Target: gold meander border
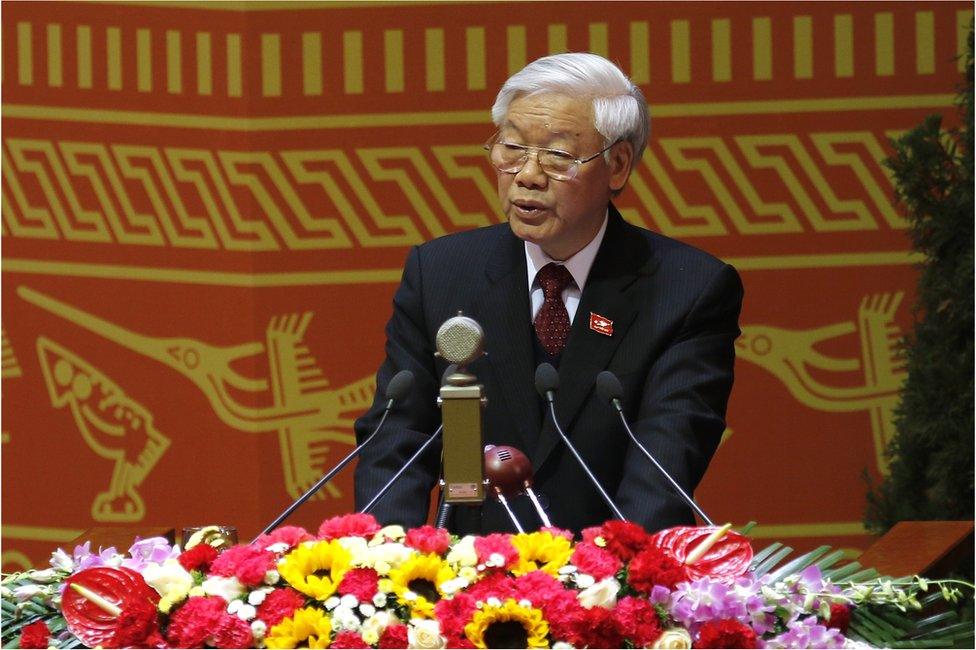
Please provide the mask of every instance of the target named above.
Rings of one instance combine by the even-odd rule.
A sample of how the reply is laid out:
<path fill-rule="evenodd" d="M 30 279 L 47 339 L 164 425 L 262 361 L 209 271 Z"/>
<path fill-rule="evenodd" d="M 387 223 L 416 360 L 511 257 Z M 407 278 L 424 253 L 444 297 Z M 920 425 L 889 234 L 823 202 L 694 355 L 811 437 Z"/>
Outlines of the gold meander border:
<path fill-rule="evenodd" d="M 84 278 L 113 279 L 218 286 L 259 288 L 293 286 L 346 285 L 363 284 L 390 284 L 399 282 L 402 270 L 398 268 L 334 271 L 246 273 L 186 269 L 141 267 L 122 265 L 69 262 L 16 258 L 4 258 L 0 267 L 2 273 L 19 273 Z M 906 251 L 894 252 L 870 252 L 812 255 L 798 255 L 729 257 L 724 259 L 741 271 L 889 266 L 904 266 L 922 263 L 923 255 Z"/>
<path fill-rule="evenodd" d="M 229 116 L 110 110 L 18 104 L 4 104 L 0 110 L 3 118 L 53 121 L 237 131 L 282 131 L 320 129 L 488 124 L 491 119 L 488 110 L 431 112 L 379 113 L 347 115 L 314 115 L 279 117 L 255 117 L 245 118 Z M 870 97 L 854 97 L 836 98 L 649 105 L 652 119 L 795 113 L 810 113 L 904 109 L 946 108 L 954 106 L 954 94 L 925 94 Z"/>

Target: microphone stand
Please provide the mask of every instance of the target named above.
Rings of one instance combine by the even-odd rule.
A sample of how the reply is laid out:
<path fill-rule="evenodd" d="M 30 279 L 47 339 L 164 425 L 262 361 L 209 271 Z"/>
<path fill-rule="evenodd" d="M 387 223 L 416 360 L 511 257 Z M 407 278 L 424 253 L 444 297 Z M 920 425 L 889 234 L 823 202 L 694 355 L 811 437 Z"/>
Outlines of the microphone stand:
<path fill-rule="evenodd" d="M 594 485 L 617 519 L 626 521 L 626 519 L 619 510 L 602 486 L 599 481 L 576 450 L 557 421 L 554 403 L 553 391 L 550 390 L 546 392 L 546 399 L 548 403 L 552 419 L 556 430 L 590 480 Z"/>
<path fill-rule="evenodd" d="M 363 513 L 368 513 L 391 488 L 402 475 L 443 432 L 443 424 L 441 424 L 434 433 L 430 436 L 404 465 L 383 487 L 361 511 Z"/>
<path fill-rule="evenodd" d="M 384 411 L 380 421 L 376 428 L 370 436 L 354 449 L 331 470 L 321 478 L 297 500 L 293 503 L 265 528 L 261 532 L 258 537 L 269 533 L 277 527 L 298 508 L 316 493 L 358 455 L 361 451 L 380 431 L 391 410 L 393 399 Z"/>
<path fill-rule="evenodd" d="M 697 504 L 680 486 L 674 478 L 666 471 L 646 448 L 639 442 L 628 423 L 623 413 L 622 406 L 618 398 L 613 398 L 612 404 L 632 441 L 635 445 L 667 479 L 674 488 L 687 504 L 710 526 L 715 526 L 712 521 Z"/>

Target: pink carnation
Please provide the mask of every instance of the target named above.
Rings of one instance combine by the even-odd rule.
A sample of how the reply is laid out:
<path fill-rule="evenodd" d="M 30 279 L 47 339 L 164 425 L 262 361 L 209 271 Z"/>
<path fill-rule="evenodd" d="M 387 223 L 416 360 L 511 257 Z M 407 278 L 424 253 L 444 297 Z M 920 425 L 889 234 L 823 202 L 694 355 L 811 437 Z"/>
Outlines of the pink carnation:
<path fill-rule="evenodd" d="M 464 628 L 470 621 L 477 608 L 477 599 L 466 592 L 460 592 L 450 599 L 442 599 L 435 606 L 434 611 L 436 619 L 440 622 L 441 633 L 447 638 L 447 647 L 454 648 L 460 647 L 461 639 L 467 639 L 464 635 Z"/>
<path fill-rule="evenodd" d="M 356 568 L 348 571 L 343 578 L 338 586 L 337 590 L 340 595 L 353 595 L 361 602 L 370 602 L 373 597 L 378 591 L 378 583 L 379 577 L 377 572 L 371 568 Z"/>
<path fill-rule="evenodd" d="M 253 546 L 264 549 L 274 544 L 283 543 L 287 544 L 289 549 L 296 547 L 301 543 L 313 539 L 312 535 L 304 528 L 299 526 L 285 526 L 275 529 L 267 534 L 261 535 L 252 542 Z"/>
<path fill-rule="evenodd" d="M 318 538 L 325 540 L 337 539 L 344 537 L 353 537 L 370 538 L 376 534 L 381 528 L 377 521 L 372 515 L 355 513 L 335 517 L 325 520 L 321 525 L 318 531 Z"/>
<path fill-rule="evenodd" d="M 332 648 L 357 649 L 369 649 L 371 646 L 365 642 L 359 633 L 350 630 L 346 630 L 338 633 L 329 647 Z"/>
<path fill-rule="evenodd" d="M 565 529 L 560 528 L 553 526 L 549 526 L 540 528 L 540 532 L 548 532 L 554 537 L 562 537 L 568 540 L 573 541 L 574 539 L 574 535 L 572 531 Z"/>
<path fill-rule="evenodd" d="M 479 563 L 486 563 L 492 554 L 499 554 L 504 557 L 504 566 L 501 568 L 510 568 L 519 558 L 518 552 L 511 542 L 511 535 L 498 533 L 494 533 L 483 537 L 477 537 L 474 542 L 474 546 L 478 559 Z"/>
<path fill-rule="evenodd" d="M 264 622 L 269 629 L 285 618 L 290 616 L 299 608 L 305 606 L 305 597 L 291 588 L 277 588 L 268 594 L 257 610 L 257 618 Z"/>
<path fill-rule="evenodd" d="M 412 529 L 406 534 L 404 542 L 406 546 L 413 548 L 423 553 L 431 553 L 439 555 L 443 555 L 448 549 L 450 545 L 450 533 L 446 530 L 427 525 Z"/>
<path fill-rule="evenodd" d="M 167 640 L 172 647 L 183 648 L 195 648 L 202 647 L 205 640 L 211 636 L 226 613 L 225 609 L 227 605 L 223 598 L 217 596 L 201 597 L 194 596 L 189 598 L 183 605 L 172 614 L 166 634 Z"/>
<path fill-rule="evenodd" d="M 259 547 L 247 545 L 239 545 L 230 548 L 222 553 L 212 562 L 210 572 L 214 575 L 229 577 L 234 575 L 243 584 L 249 586 L 258 586 L 263 584 L 266 573 L 275 567 L 275 558 L 274 554 Z"/>
<path fill-rule="evenodd" d="M 598 580 L 613 576 L 622 566 L 621 561 L 611 553 L 591 543 L 581 542 L 576 546 L 570 562 L 578 568 L 582 573 L 590 575 Z"/>
<path fill-rule="evenodd" d="M 225 615 L 220 621 L 213 635 L 215 644 L 219 648 L 223 649 L 240 648 L 250 648 L 253 644 L 253 635 L 251 629 L 250 624 L 236 616 Z"/>
<path fill-rule="evenodd" d="M 404 649 L 408 648 L 408 630 L 406 626 L 402 624 L 394 624 L 387 627 L 380 636 L 378 643 L 378 647 L 382 649 Z"/>
<path fill-rule="evenodd" d="M 488 574 L 476 583 L 465 590 L 465 592 L 477 600 L 484 601 L 491 597 L 495 597 L 502 601 L 515 596 L 515 580 L 509 576 L 502 572 L 493 572 Z"/>

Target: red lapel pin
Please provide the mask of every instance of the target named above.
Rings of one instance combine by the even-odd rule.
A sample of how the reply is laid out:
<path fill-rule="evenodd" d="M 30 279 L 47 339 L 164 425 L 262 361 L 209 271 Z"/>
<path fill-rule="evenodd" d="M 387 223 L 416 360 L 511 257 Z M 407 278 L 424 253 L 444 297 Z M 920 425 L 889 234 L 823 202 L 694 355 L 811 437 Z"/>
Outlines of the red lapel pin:
<path fill-rule="evenodd" d="M 591 330 L 606 336 L 612 336 L 613 332 L 613 321 L 596 313 L 590 312 L 589 326 Z"/>

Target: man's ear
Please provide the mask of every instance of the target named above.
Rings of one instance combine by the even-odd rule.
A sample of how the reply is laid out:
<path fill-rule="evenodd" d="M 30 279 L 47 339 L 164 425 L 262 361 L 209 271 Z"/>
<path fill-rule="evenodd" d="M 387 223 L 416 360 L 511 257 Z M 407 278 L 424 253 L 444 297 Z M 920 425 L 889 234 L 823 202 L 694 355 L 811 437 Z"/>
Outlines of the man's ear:
<path fill-rule="evenodd" d="M 629 177 L 633 163 L 634 152 L 631 143 L 627 141 L 622 141 L 615 144 L 609 151 L 609 159 L 608 164 L 610 171 L 610 189 L 614 192 L 620 192 L 624 187 Z"/>

